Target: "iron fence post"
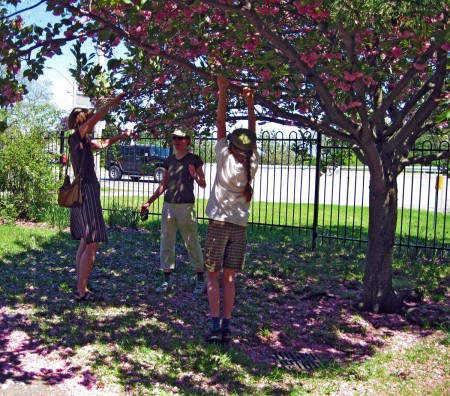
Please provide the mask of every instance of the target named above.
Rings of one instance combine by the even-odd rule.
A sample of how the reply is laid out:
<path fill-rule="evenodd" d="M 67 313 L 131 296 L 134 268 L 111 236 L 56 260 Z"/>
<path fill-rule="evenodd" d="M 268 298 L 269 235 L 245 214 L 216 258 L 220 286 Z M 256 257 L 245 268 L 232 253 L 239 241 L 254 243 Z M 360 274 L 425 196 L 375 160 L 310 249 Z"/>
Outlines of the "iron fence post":
<path fill-rule="evenodd" d="M 316 158 L 315 184 L 314 199 L 313 224 L 312 231 L 312 250 L 315 250 L 317 243 L 317 238 L 318 234 L 317 230 L 318 226 L 319 197 L 320 181 L 321 153 L 322 145 L 321 139 L 323 134 L 319 133 L 317 135 L 317 141 L 316 145 L 317 149 Z"/>
<path fill-rule="evenodd" d="M 60 162 L 59 160 L 60 165 L 59 170 L 59 180 L 62 180 L 63 170 L 65 165 L 63 162 L 63 156 L 65 152 L 64 141 L 65 136 L 65 132 L 64 129 L 60 131 Z"/>

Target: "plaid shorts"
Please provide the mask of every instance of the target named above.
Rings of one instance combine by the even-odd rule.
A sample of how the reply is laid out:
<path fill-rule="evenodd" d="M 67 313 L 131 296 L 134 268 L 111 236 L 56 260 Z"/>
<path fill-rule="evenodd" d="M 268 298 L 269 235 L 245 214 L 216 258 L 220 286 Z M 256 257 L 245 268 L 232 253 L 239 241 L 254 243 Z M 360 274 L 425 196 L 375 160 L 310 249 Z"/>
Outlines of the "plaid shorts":
<path fill-rule="evenodd" d="M 223 267 L 236 270 L 243 270 L 247 243 L 246 227 L 226 222 L 218 221 L 210 219 L 206 238 L 205 251 L 205 267 L 207 271 L 212 272 L 220 270 Z"/>

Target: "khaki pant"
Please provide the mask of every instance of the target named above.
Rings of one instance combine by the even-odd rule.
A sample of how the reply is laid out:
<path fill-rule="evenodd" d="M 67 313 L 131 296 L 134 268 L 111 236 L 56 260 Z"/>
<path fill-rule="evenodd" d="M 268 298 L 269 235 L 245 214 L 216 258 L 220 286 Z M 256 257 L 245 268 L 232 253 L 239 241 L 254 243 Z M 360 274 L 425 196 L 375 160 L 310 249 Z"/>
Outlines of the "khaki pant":
<path fill-rule="evenodd" d="M 161 229 L 160 252 L 160 263 L 162 269 L 175 269 L 175 255 L 176 233 L 177 227 L 179 229 L 189 256 L 190 263 L 194 269 L 203 269 L 203 255 L 198 238 L 196 215 L 194 204 L 177 204 L 164 202 L 162 212 Z"/>

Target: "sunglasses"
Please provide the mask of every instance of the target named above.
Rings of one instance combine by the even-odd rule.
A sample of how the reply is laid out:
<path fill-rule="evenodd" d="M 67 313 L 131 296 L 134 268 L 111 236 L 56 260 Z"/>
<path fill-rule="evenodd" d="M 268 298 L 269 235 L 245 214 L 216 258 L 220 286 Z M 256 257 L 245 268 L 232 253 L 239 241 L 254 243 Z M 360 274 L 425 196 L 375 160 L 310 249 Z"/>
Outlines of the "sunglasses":
<path fill-rule="evenodd" d="M 172 140 L 183 140 L 187 138 L 188 137 L 173 136 L 172 135 Z"/>

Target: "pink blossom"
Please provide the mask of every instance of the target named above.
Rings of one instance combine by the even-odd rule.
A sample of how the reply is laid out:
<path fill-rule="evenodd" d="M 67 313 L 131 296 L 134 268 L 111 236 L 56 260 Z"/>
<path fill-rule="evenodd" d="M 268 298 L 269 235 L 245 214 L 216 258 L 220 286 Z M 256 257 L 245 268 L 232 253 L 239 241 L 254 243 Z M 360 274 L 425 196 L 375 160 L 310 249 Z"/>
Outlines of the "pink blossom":
<path fill-rule="evenodd" d="M 365 75 L 361 72 L 355 72 L 351 73 L 347 72 L 344 72 L 344 76 L 343 76 L 345 80 L 352 82 L 359 78 L 363 77 Z"/>
<path fill-rule="evenodd" d="M 116 36 L 115 35 L 114 41 L 111 42 L 111 45 L 114 46 L 114 47 L 119 45 L 121 41 L 120 37 Z"/>
<path fill-rule="evenodd" d="M 152 13 L 151 11 L 145 10 L 140 13 L 144 18 L 144 20 L 149 21 L 151 19 Z"/>
<path fill-rule="evenodd" d="M 264 6 L 256 6 L 257 11 L 261 13 L 263 15 L 273 15 L 279 12 L 279 8 L 277 7 L 271 7 L 266 5 Z"/>
<path fill-rule="evenodd" d="M 10 65 L 7 67 L 7 71 L 8 70 L 12 71 L 15 76 L 19 71 L 20 69 L 18 65 L 16 64 L 12 64 L 14 65 Z"/>
<path fill-rule="evenodd" d="M 367 51 L 366 54 L 368 56 L 375 56 L 379 54 L 379 51 L 377 50 L 370 50 L 372 51 Z"/>
<path fill-rule="evenodd" d="M 327 59 L 337 59 L 337 60 L 341 59 L 342 55 L 337 53 L 335 54 L 334 54 L 327 53 L 323 54 L 323 57 Z"/>
<path fill-rule="evenodd" d="M 408 38 L 414 35 L 413 34 L 412 32 L 402 32 L 400 35 L 401 38 Z"/>
<path fill-rule="evenodd" d="M 253 36 L 249 37 L 247 37 L 247 41 L 241 45 L 246 49 L 251 52 L 254 52 L 257 48 L 260 42 L 261 41 L 257 38 Z"/>
<path fill-rule="evenodd" d="M 438 14 L 432 17 L 426 17 L 425 20 L 428 23 L 434 23 L 442 21 L 444 17 L 443 18 L 443 14 Z"/>
<path fill-rule="evenodd" d="M 22 28 L 23 24 L 23 20 L 21 16 L 18 16 L 15 20 L 11 20 L 10 24 L 11 24 L 12 27 L 16 27 L 20 29 Z"/>
<path fill-rule="evenodd" d="M 348 107 L 347 103 L 343 103 L 338 107 L 343 111 L 345 111 L 349 108 Z"/>
<path fill-rule="evenodd" d="M 371 30 L 367 29 L 366 30 L 362 30 L 356 34 L 358 35 L 365 36 L 369 36 L 369 37 L 373 35 L 373 32 Z"/>
<path fill-rule="evenodd" d="M 64 32 L 64 36 L 68 39 L 70 39 L 74 37 L 74 35 L 73 31 L 69 30 L 67 30 Z"/>
<path fill-rule="evenodd" d="M 300 30 L 301 33 L 308 33 L 313 29 L 310 27 L 302 27 Z"/>
<path fill-rule="evenodd" d="M 132 29 L 132 33 L 138 36 L 143 35 L 145 32 L 145 30 L 143 26 L 137 26 L 136 28 Z"/>
<path fill-rule="evenodd" d="M 417 62 L 416 63 L 415 61 L 414 66 L 415 69 L 420 71 L 425 69 L 427 65 L 426 64 L 426 63 L 421 64 Z"/>
<path fill-rule="evenodd" d="M 376 80 L 375 80 L 370 76 L 364 76 L 363 80 L 365 85 L 369 86 L 373 85 L 376 86 L 378 84 Z"/>
<path fill-rule="evenodd" d="M 351 84 L 345 83 L 341 81 L 340 81 L 336 83 L 336 87 L 339 89 L 343 90 L 344 91 L 350 91 L 351 87 Z"/>
<path fill-rule="evenodd" d="M 392 54 L 397 58 L 401 58 L 403 54 L 402 50 L 398 47 L 393 47 L 392 50 Z"/>
<path fill-rule="evenodd" d="M 246 42 L 245 44 L 244 42 L 242 46 L 247 50 L 251 52 L 254 52 L 256 50 L 257 46 L 257 44 Z"/>
<path fill-rule="evenodd" d="M 313 67 L 317 64 L 317 60 L 319 56 L 317 53 L 312 53 L 310 54 L 304 54 L 301 56 L 301 60 L 306 63 L 309 67 Z"/>
<path fill-rule="evenodd" d="M 299 106 L 299 109 L 300 113 L 307 113 L 309 109 L 308 105 L 304 104 L 303 104 Z"/>
<path fill-rule="evenodd" d="M 318 9 L 322 4 L 319 2 L 313 2 L 309 4 L 305 4 L 304 5 L 302 1 L 298 1 L 294 3 L 294 5 L 297 9 L 299 14 L 304 15 L 308 15 L 314 19 L 318 21 L 321 21 L 325 19 L 329 18 L 330 14 L 329 11 L 324 10 L 320 10 Z"/>
<path fill-rule="evenodd" d="M 351 102 L 348 104 L 348 108 L 352 108 L 362 106 L 362 102 L 358 101 L 354 101 L 352 102 Z"/>
<path fill-rule="evenodd" d="M 442 49 L 445 51 L 450 51 L 450 42 L 445 42 L 447 43 L 443 43 L 441 46 L 441 50 Z"/>
<path fill-rule="evenodd" d="M 329 19 L 330 15 L 331 15 L 329 11 L 325 10 L 321 11 L 319 11 L 315 12 L 311 15 L 314 19 L 320 22 L 326 19 Z"/>
<path fill-rule="evenodd" d="M 227 50 L 231 49 L 232 47 L 233 49 L 234 44 L 233 42 L 229 40 L 225 40 L 225 41 L 221 43 L 221 45 L 222 49 Z"/>
<path fill-rule="evenodd" d="M 226 19 L 224 17 L 221 12 L 216 12 L 215 14 L 214 12 L 213 18 L 212 18 L 214 22 L 218 22 L 217 23 L 222 25 L 227 23 Z"/>
<path fill-rule="evenodd" d="M 175 36 L 173 39 L 172 43 L 173 43 L 175 47 L 181 47 L 185 44 L 184 43 L 180 36 Z"/>
<path fill-rule="evenodd" d="M 330 75 L 326 76 L 325 75 L 321 77 L 325 80 L 326 79 L 328 81 L 337 81 L 338 77 L 334 75 Z M 301 88 L 303 87 L 298 87 Z"/>
<path fill-rule="evenodd" d="M 262 71 L 259 74 L 260 77 L 263 82 L 266 82 L 270 80 L 272 73 L 270 69 L 266 69 Z"/>
<path fill-rule="evenodd" d="M 188 21 L 188 22 L 192 20 L 192 17 L 194 13 L 193 14 L 193 10 L 189 9 L 184 9 L 183 11 L 182 9 L 183 15 L 186 21 Z"/>
<path fill-rule="evenodd" d="M 154 79 L 154 82 L 158 84 L 164 84 L 166 80 L 166 78 L 163 74 L 163 76 L 160 76 Z"/>
<path fill-rule="evenodd" d="M 243 51 L 239 49 L 237 49 L 233 51 L 232 54 L 233 57 L 241 57 L 243 55 Z"/>
<path fill-rule="evenodd" d="M 118 16 L 121 17 L 125 14 L 124 13 L 121 8 L 115 7 L 113 11 L 113 15 L 114 14 Z"/>

